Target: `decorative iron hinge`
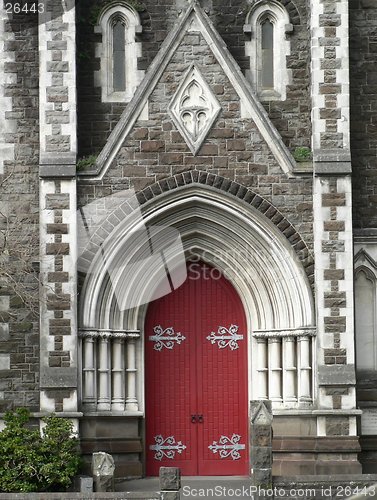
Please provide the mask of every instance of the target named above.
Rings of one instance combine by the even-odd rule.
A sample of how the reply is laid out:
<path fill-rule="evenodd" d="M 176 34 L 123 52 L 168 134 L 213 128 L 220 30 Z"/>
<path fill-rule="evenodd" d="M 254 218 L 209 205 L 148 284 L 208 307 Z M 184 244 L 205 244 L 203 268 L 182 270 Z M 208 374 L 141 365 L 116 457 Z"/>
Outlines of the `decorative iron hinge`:
<path fill-rule="evenodd" d="M 206 338 L 210 340 L 211 344 L 215 344 L 217 342 L 218 347 L 221 349 L 228 347 L 232 350 L 235 350 L 239 348 L 238 341 L 243 339 L 243 335 L 238 333 L 238 326 L 232 324 L 228 329 L 225 327 L 219 325 L 217 333 L 213 332 L 208 336 Z"/>
<path fill-rule="evenodd" d="M 174 348 L 175 344 L 180 344 L 187 338 L 179 332 L 175 333 L 174 329 L 173 327 L 169 327 L 165 329 L 162 328 L 161 325 L 156 325 L 153 330 L 156 335 L 149 336 L 149 340 L 156 342 L 154 346 L 154 350 L 160 351 L 165 348 L 170 350 Z"/>
<path fill-rule="evenodd" d="M 240 451 L 245 449 L 245 444 L 239 444 L 241 436 L 234 433 L 231 438 L 224 436 L 220 437 L 219 441 L 214 441 L 213 444 L 208 446 L 208 447 L 215 455 L 218 451 L 221 459 L 224 459 L 230 457 L 234 460 L 237 460 L 241 458 Z"/>
<path fill-rule="evenodd" d="M 176 453 L 181 454 L 187 447 L 180 441 L 176 442 L 175 437 L 170 436 L 164 439 L 162 435 L 158 435 L 154 437 L 156 444 L 150 446 L 150 450 L 156 451 L 154 458 L 160 461 L 165 457 L 169 459 L 174 459 Z"/>

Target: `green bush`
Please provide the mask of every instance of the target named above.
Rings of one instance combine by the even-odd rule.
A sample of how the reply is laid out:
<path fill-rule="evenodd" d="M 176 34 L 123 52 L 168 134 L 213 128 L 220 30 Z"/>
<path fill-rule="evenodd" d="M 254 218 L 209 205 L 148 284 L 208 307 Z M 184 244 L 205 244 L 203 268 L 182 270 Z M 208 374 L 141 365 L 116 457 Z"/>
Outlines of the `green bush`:
<path fill-rule="evenodd" d="M 312 155 L 311 151 L 309 147 L 301 146 L 303 147 L 298 147 L 294 149 L 293 155 L 294 159 L 299 162 L 309 161 L 312 159 Z"/>
<path fill-rule="evenodd" d="M 77 161 L 76 166 L 76 170 L 79 171 L 88 170 L 94 167 L 97 159 L 97 155 L 90 155 L 81 158 Z"/>
<path fill-rule="evenodd" d="M 80 459 L 78 451 L 78 440 L 72 437 L 73 427 L 71 422 L 53 415 L 43 419 L 45 424 L 42 436 L 39 429 L 31 428 L 29 423 L 30 419 L 30 412 L 24 408 L 20 408 L 13 412 L 7 412 L 4 418 L 6 426 L 0 433 L 0 492 L 25 492 L 65 490 L 70 485 L 73 478 L 77 472 L 80 464 Z"/>

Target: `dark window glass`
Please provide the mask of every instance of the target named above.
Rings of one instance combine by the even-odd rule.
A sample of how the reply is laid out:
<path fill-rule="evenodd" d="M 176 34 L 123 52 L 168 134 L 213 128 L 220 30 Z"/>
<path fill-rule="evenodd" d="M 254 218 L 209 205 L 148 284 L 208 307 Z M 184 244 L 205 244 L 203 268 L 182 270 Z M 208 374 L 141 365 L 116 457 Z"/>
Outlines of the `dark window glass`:
<path fill-rule="evenodd" d="M 125 70 L 125 27 L 123 23 L 119 20 L 113 25 L 113 85 L 114 91 L 123 91 L 126 89 Z"/>
<path fill-rule="evenodd" d="M 274 56 L 273 52 L 274 36 L 274 27 L 272 22 L 268 19 L 263 21 L 261 26 L 262 36 L 262 73 L 261 77 L 262 88 L 266 88 L 266 89 L 274 87 L 274 64 L 273 60 Z"/>

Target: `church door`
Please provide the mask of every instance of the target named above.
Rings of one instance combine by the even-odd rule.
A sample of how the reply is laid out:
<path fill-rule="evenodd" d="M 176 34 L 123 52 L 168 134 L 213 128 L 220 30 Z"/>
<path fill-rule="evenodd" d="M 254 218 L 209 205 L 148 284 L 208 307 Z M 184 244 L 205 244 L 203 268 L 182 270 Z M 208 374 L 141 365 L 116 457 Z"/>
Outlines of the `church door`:
<path fill-rule="evenodd" d="M 188 263 L 188 278 L 183 285 L 172 293 L 152 302 L 148 307 L 145 330 L 146 402 L 146 475 L 157 476 L 161 465 L 180 467 L 183 475 L 248 475 L 247 345 L 247 332 L 245 315 L 241 301 L 230 282 L 222 276 L 218 270 L 202 263 Z"/>

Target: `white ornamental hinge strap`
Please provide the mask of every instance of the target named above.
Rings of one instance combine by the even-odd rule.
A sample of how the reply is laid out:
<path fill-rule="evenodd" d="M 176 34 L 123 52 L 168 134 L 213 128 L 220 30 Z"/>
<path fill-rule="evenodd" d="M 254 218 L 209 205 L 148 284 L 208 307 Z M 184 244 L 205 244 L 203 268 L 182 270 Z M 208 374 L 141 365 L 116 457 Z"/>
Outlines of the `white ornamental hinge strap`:
<path fill-rule="evenodd" d="M 176 453 L 181 454 L 187 447 L 180 441 L 176 442 L 175 437 L 170 436 L 164 439 L 162 435 L 158 435 L 154 437 L 156 444 L 149 446 L 150 450 L 155 451 L 154 459 L 161 461 L 164 457 L 170 459 L 174 459 Z"/>
<path fill-rule="evenodd" d="M 155 342 L 154 349 L 160 352 L 164 348 L 169 349 L 169 350 L 173 349 L 176 344 L 180 344 L 187 338 L 179 332 L 175 332 L 173 327 L 169 327 L 165 329 L 162 328 L 161 325 L 158 325 L 153 328 L 155 335 L 149 336 L 149 340 Z"/>
<path fill-rule="evenodd" d="M 213 344 L 217 343 L 218 347 L 221 349 L 228 347 L 232 350 L 235 350 L 239 348 L 238 340 L 243 340 L 243 335 L 237 333 L 239 328 L 237 325 L 232 324 L 229 329 L 220 325 L 217 332 L 211 332 L 210 336 L 205 337 Z"/>
<path fill-rule="evenodd" d="M 240 444 L 241 436 L 234 433 L 231 438 L 222 435 L 218 441 L 214 441 L 213 444 L 208 446 L 208 447 L 215 455 L 218 451 L 221 459 L 229 458 L 229 456 L 233 460 L 237 460 L 241 458 L 240 450 L 245 450 L 245 444 Z"/>

